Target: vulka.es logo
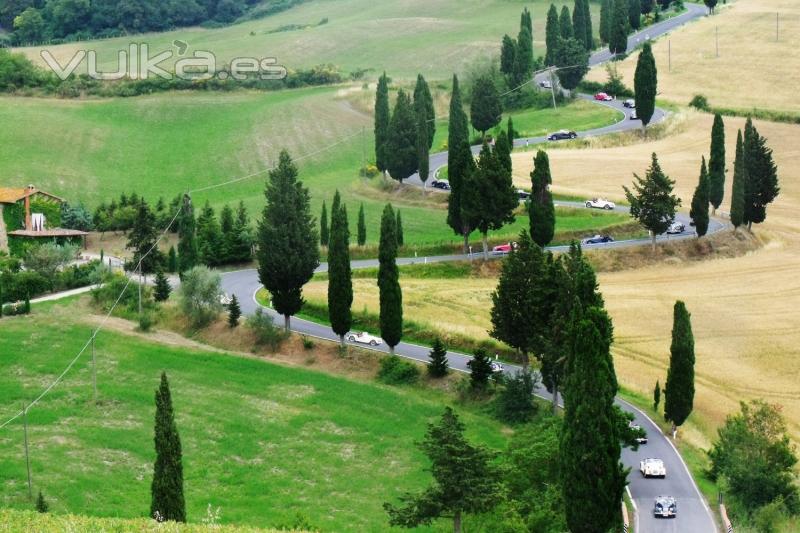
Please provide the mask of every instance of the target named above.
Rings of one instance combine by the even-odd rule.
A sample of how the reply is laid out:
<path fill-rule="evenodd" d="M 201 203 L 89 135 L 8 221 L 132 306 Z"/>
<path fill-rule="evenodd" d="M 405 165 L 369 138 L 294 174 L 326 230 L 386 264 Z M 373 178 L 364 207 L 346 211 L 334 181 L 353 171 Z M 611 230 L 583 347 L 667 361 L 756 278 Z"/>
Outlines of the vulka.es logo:
<path fill-rule="evenodd" d="M 50 69 L 63 81 L 73 75 L 80 65 L 85 62 L 87 75 L 96 80 L 147 79 L 153 77 L 159 77 L 164 79 L 205 80 L 216 78 L 223 80 L 230 78 L 241 82 L 254 75 L 263 80 L 275 80 L 284 79 L 287 74 L 286 68 L 277 64 L 277 58 L 265 58 L 241 57 L 232 59 L 228 68 L 218 70 L 216 56 L 209 51 L 195 50 L 191 56 L 184 57 L 189 45 L 182 41 L 174 41 L 174 45 L 180 58 L 174 64 L 174 72 L 166 71 L 161 65 L 176 56 L 173 50 L 163 51 L 153 56 L 150 55 L 150 46 L 146 43 L 131 43 L 127 50 L 119 50 L 116 70 L 102 72 L 97 69 L 97 53 L 93 50 L 78 50 L 64 66 L 57 60 L 49 50 L 43 50 L 40 55 Z"/>

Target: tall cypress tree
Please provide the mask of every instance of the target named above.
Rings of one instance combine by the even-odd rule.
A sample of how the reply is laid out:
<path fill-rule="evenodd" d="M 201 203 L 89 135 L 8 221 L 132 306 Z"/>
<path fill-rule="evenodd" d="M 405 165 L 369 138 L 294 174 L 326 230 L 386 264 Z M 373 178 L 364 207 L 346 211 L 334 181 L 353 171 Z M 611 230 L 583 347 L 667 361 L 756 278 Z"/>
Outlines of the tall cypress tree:
<path fill-rule="evenodd" d="M 228 307 L 228 325 L 231 329 L 237 327 L 239 324 L 239 320 L 241 316 L 241 308 L 239 304 L 237 296 L 233 293 L 230 303 Z"/>
<path fill-rule="evenodd" d="M 521 12 L 520 28 L 526 28 L 531 35 L 533 35 L 532 16 L 530 12 L 527 7 L 524 7 L 522 13 Z"/>
<path fill-rule="evenodd" d="M 457 76 L 453 75 L 453 86 L 449 112 L 448 149 L 448 175 L 451 191 L 448 197 L 448 211 L 447 222 L 457 235 L 462 235 L 464 239 L 464 253 L 467 253 L 469 236 L 474 228 L 470 219 L 462 215 L 462 194 L 465 189 L 464 185 L 474 171 L 475 165 L 469 144 L 468 120 L 463 108 Z"/>
<path fill-rule="evenodd" d="M 514 147 L 514 142 L 516 138 L 517 133 L 513 125 L 513 119 L 509 115 L 507 123 L 507 137 L 509 144 L 509 151 L 513 151 Z"/>
<path fill-rule="evenodd" d="M 330 237 L 330 233 L 328 223 L 328 218 L 326 202 L 323 200 L 322 208 L 320 218 L 320 244 L 323 246 L 328 246 Z"/>
<path fill-rule="evenodd" d="M 658 412 L 659 407 L 661 400 L 661 391 L 660 382 L 661 381 L 657 380 L 653 393 L 653 407 L 654 411 Z"/>
<path fill-rule="evenodd" d="M 705 158 L 703 156 L 701 167 L 699 181 L 694 193 L 691 204 L 690 215 L 695 227 L 698 238 L 704 236 L 707 232 L 709 224 L 709 181 Z"/>
<path fill-rule="evenodd" d="M 375 150 L 376 165 L 378 169 L 385 174 L 388 168 L 388 160 L 387 143 L 389 131 L 390 119 L 390 112 L 388 90 L 388 78 L 384 72 L 378 81 L 376 93 L 374 124 Z"/>
<path fill-rule="evenodd" d="M 428 85 L 423 76 L 419 73 L 415 87 L 413 104 L 416 122 L 416 129 L 417 137 L 416 142 L 418 165 L 418 170 L 420 178 L 424 184 L 427 180 L 429 176 L 429 155 L 435 133 L 435 112 L 431 94 Z"/>
<path fill-rule="evenodd" d="M 534 159 L 534 168 L 530 175 L 532 183 L 532 192 L 529 206 L 530 226 L 530 231 L 533 241 L 541 247 L 547 246 L 553 240 L 555 227 L 555 211 L 552 196 L 549 190 L 552 180 L 548 156 L 546 152 L 539 149 Z"/>
<path fill-rule="evenodd" d="M 352 314 L 351 309 L 353 298 L 352 276 L 351 272 L 349 248 L 349 227 L 345 205 L 340 205 L 338 189 L 335 194 L 334 207 L 331 219 L 331 231 L 328 254 L 328 271 L 329 281 L 327 298 L 329 318 L 332 330 L 340 337 L 341 346 L 344 347 L 345 337 L 352 324 Z"/>
<path fill-rule="evenodd" d="M 197 254 L 196 231 L 196 224 L 194 215 L 194 211 L 191 199 L 188 194 L 183 196 L 180 215 L 178 215 L 178 233 L 179 237 L 178 248 L 178 272 L 182 273 L 194 267 L 198 261 Z"/>
<path fill-rule="evenodd" d="M 415 107 L 419 101 L 420 109 L 418 113 L 424 116 L 427 126 L 427 145 L 429 149 L 432 147 L 436 129 L 435 118 L 435 110 L 431 93 L 427 82 L 421 74 L 419 73 L 413 96 Z"/>
<path fill-rule="evenodd" d="M 609 50 L 614 54 L 624 54 L 627 50 L 628 35 L 630 28 L 628 3 L 627 0 L 613 0 L 613 16 L 609 31 Z"/>
<path fill-rule="evenodd" d="M 590 7 L 589 0 L 582 0 L 583 4 L 583 8 L 582 10 L 585 20 L 585 29 L 586 33 L 585 42 L 587 51 L 594 49 L 593 25 Z"/>
<path fill-rule="evenodd" d="M 358 215 L 357 234 L 357 242 L 359 246 L 363 246 L 366 244 L 367 236 L 367 231 L 364 208 L 363 202 L 360 206 Z"/>
<path fill-rule="evenodd" d="M 583 10 L 584 7 L 583 0 L 575 0 L 574 3 L 572 13 L 572 25 L 574 36 L 579 41 L 587 48 L 586 40 L 585 17 Z"/>
<path fill-rule="evenodd" d="M 175 420 L 167 374 L 162 371 L 160 385 L 155 394 L 155 401 L 156 405 L 154 439 L 156 455 L 153 478 L 151 486 L 151 499 L 150 516 L 162 521 L 186 522 L 186 514 L 183 488 L 182 447 Z"/>
<path fill-rule="evenodd" d="M 641 12 L 642 8 L 641 4 L 641 0 L 628 0 L 629 16 L 629 25 L 632 30 L 638 30 L 641 26 Z"/>
<path fill-rule="evenodd" d="M 574 35 L 572 21 L 568 6 L 564 5 L 561 10 L 559 21 L 560 36 L 564 39 L 571 39 Z"/>
<path fill-rule="evenodd" d="M 649 123 L 655 111 L 655 102 L 657 91 L 657 71 L 655 61 L 650 43 L 646 42 L 643 46 L 638 58 L 634 76 L 634 87 L 637 116 L 642 122 L 643 128 L 646 133 L 646 127 Z"/>
<path fill-rule="evenodd" d="M 290 328 L 290 317 L 298 312 L 303 305 L 302 288 L 310 280 L 319 264 L 319 238 L 315 226 L 315 221 L 310 212 L 310 199 L 309 192 L 298 179 L 298 171 L 289 154 L 285 150 L 280 153 L 278 167 L 270 171 L 265 190 L 266 204 L 259 224 L 258 269 L 260 281 L 270 293 L 274 309 L 284 317 L 284 325 L 287 332 Z"/>
<path fill-rule="evenodd" d="M 235 227 L 234 216 L 232 208 L 226 204 L 220 212 L 220 227 L 222 239 L 221 245 L 222 257 L 219 263 L 228 263 L 235 262 L 233 254 L 233 247 L 235 243 Z"/>
<path fill-rule="evenodd" d="M 723 201 L 724 195 L 726 166 L 725 159 L 726 155 L 725 146 L 725 136 L 724 123 L 721 115 L 716 113 L 714 119 L 711 135 L 711 140 L 710 157 L 708 166 L 709 188 L 709 199 L 713 209 L 712 213 L 715 213 Z"/>
<path fill-rule="evenodd" d="M 397 250 L 396 219 L 391 205 L 387 204 L 384 209 L 381 222 L 381 230 L 379 248 L 379 260 L 378 281 L 380 305 L 380 322 L 381 336 L 390 348 L 390 353 L 394 355 L 395 346 L 399 343 L 402 337 L 403 320 L 402 293 L 399 281 L 399 271 L 396 264 Z"/>
<path fill-rule="evenodd" d="M 503 38 L 501 48 L 500 67 L 501 71 L 509 80 L 513 79 L 515 71 L 517 46 L 516 40 L 506 34 Z"/>
<path fill-rule="evenodd" d="M 497 137 L 495 144 L 495 152 L 498 159 L 506 170 L 511 174 L 513 165 L 511 155 L 511 143 L 505 130 L 501 130 Z"/>
<path fill-rule="evenodd" d="M 772 151 L 766 144 L 766 139 L 760 135 L 752 123 L 752 119 L 748 118 L 745 127 L 743 150 L 743 166 L 746 177 L 745 182 L 745 220 L 750 230 L 753 224 L 762 223 L 766 218 L 766 207 L 776 198 L 780 191 L 778 184 L 777 168 L 773 160 Z"/>
<path fill-rule="evenodd" d="M 532 74 L 533 66 L 533 51 L 532 32 L 525 24 L 520 30 L 517 40 L 517 46 L 515 60 L 515 64 L 513 84 L 515 87 L 529 80 Z"/>
<path fill-rule="evenodd" d="M 215 212 L 207 200 L 197 219 L 197 243 L 199 259 L 204 264 L 208 266 L 215 266 L 221 264 L 221 259 L 223 255 L 223 237 L 220 226 L 217 220 Z"/>
<path fill-rule="evenodd" d="M 235 262 L 249 262 L 252 258 L 252 242 L 253 240 L 250 225 L 250 219 L 243 201 L 240 201 L 236 213 L 233 230 L 232 243 L 230 247 L 231 259 Z"/>
<path fill-rule="evenodd" d="M 745 185 L 746 175 L 744 170 L 743 153 L 743 142 L 742 131 L 738 130 L 734 165 L 730 214 L 732 224 L 737 229 L 745 223 L 744 213 L 745 205 Z"/>
<path fill-rule="evenodd" d="M 402 221 L 401 215 L 399 209 L 397 209 L 396 214 L 396 223 L 395 228 L 397 239 L 397 244 L 398 248 L 404 246 L 404 239 Z"/>
<path fill-rule="evenodd" d="M 694 395 L 694 371 L 695 359 L 694 342 L 690 315 L 683 301 L 676 301 L 674 308 L 670 364 L 664 389 L 665 399 L 665 419 L 672 422 L 676 426 L 681 426 L 692 412 Z"/>
<path fill-rule="evenodd" d="M 387 150 L 387 169 L 392 178 L 401 182 L 415 173 L 418 168 L 417 131 L 417 124 L 413 107 L 409 96 L 401 89 L 396 100 L 389 127 L 389 134 L 386 142 Z"/>
<path fill-rule="evenodd" d="M 613 9 L 614 5 L 613 0 L 601 0 L 599 33 L 601 42 L 608 43 L 610 39 L 613 15 Z"/>
<path fill-rule="evenodd" d="M 545 43 L 546 47 L 545 64 L 550 66 L 555 64 L 556 54 L 559 43 L 559 38 L 561 33 L 560 26 L 559 15 L 557 9 L 554 4 L 551 4 L 547 14 L 546 25 L 546 31 Z"/>

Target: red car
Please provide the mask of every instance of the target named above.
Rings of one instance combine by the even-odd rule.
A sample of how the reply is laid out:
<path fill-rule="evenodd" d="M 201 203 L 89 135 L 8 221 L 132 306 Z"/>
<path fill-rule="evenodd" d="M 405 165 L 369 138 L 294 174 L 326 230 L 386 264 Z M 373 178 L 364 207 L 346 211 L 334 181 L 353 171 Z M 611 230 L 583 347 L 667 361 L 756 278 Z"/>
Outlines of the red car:
<path fill-rule="evenodd" d="M 603 92 L 600 92 L 596 94 L 595 93 L 594 98 L 595 100 L 604 101 L 610 101 L 614 99 L 609 95 L 608 94 Z"/>
<path fill-rule="evenodd" d="M 504 244 L 493 247 L 492 253 L 498 255 L 504 255 L 510 253 L 512 250 L 516 250 L 517 246 L 517 242 L 512 242 Z"/>

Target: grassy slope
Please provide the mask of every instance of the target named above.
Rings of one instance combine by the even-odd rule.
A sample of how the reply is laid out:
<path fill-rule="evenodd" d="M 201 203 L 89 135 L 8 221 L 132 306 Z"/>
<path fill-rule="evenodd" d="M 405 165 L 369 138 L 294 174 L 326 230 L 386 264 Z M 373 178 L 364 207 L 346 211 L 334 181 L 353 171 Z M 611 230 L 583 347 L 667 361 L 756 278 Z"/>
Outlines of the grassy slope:
<path fill-rule="evenodd" d="M 421 471 L 424 461 L 414 444 L 424 433 L 426 423 L 440 414 L 444 397 L 431 391 L 387 388 L 256 360 L 163 345 L 107 331 L 98 338 L 98 382 L 102 404 L 98 407 L 91 406 L 91 377 L 86 357 L 79 362 L 65 380 L 28 415 L 34 485 L 46 493 L 55 512 L 85 513 L 99 516 L 140 517 L 147 513 L 153 458 L 152 437 L 153 395 L 161 370 L 168 371 L 183 447 L 189 520 L 200 521 L 208 503 L 222 508 L 222 522 L 262 526 L 291 523 L 298 511 L 327 531 L 383 531 L 387 520 L 381 505 L 407 489 L 424 486 L 429 476 Z M 5 420 L 24 399 L 30 399 L 64 367 L 87 337 L 88 325 L 76 322 L 66 306 L 51 304 L 29 318 L 4 319 L 0 339 L 0 395 L 4 400 L 0 413 Z M 6 484 L 0 500 L 3 507 L 27 508 L 21 425 L 16 422 L 0 433 L 0 472 Z M 504 444 L 499 425 L 461 408 L 471 438 L 500 450 Z"/>

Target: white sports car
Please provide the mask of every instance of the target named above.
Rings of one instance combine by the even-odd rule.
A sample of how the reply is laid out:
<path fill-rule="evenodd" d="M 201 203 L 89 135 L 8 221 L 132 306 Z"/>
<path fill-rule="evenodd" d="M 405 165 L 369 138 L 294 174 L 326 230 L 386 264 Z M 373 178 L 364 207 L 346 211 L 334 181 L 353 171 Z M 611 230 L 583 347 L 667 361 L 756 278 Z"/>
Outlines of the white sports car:
<path fill-rule="evenodd" d="M 382 344 L 382 338 L 371 335 L 365 332 L 361 332 L 359 333 L 348 333 L 347 339 L 351 342 L 363 344 L 367 344 L 371 346 L 377 346 Z"/>
<path fill-rule="evenodd" d="M 662 460 L 653 458 L 648 458 L 640 461 L 640 471 L 645 478 L 650 477 L 657 477 L 666 478 L 666 470 Z"/>
<path fill-rule="evenodd" d="M 585 202 L 585 206 L 588 208 L 596 208 L 601 209 L 612 210 L 616 208 L 615 203 L 603 198 L 593 198 Z"/>

